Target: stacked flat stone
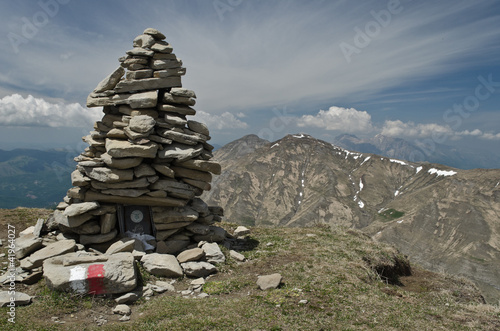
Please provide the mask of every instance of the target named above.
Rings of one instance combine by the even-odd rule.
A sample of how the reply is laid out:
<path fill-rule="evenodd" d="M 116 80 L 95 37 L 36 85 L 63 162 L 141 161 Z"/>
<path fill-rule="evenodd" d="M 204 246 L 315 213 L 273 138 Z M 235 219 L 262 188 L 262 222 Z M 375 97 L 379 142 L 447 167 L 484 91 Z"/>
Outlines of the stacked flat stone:
<path fill-rule="evenodd" d="M 133 40 L 133 48 L 120 59 L 121 65 L 100 83 L 88 97 L 87 107 L 103 107 L 104 117 L 93 126 L 95 130 L 82 139 L 90 145 L 75 160 L 78 164 L 71 176 L 73 186 L 54 212 L 54 220 L 62 231 L 79 235 L 79 242 L 84 245 L 109 242 L 117 236 L 116 204 L 152 206 L 153 218 L 157 231 L 158 250 L 168 253 L 180 251 L 194 241 L 222 241 L 224 237 L 214 223 L 221 220 L 222 212 L 221 207 L 210 207 L 198 197 L 206 190 L 210 190 L 212 174 L 220 174 L 221 166 L 211 161 L 213 146 L 207 142 L 210 138 L 209 131 L 205 124 L 186 118 L 196 114 L 194 108 L 196 96 L 192 90 L 182 88 L 181 78 L 186 72 L 164 35 L 155 29 L 149 28 Z"/>

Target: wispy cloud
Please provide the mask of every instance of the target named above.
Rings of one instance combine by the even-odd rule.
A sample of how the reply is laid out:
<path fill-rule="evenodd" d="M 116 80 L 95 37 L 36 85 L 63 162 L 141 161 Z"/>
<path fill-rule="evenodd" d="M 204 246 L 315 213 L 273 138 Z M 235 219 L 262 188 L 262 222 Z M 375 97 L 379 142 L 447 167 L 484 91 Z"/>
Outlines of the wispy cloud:
<path fill-rule="evenodd" d="M 43 95 L 48 88 L 52 94 L 60 92 L 83 103 L 83 95 L 92 89 L 99 80 L 116 65 L 116 59 L 131 47 L 130 40 L 148 26 L 154 26 L 165 32 L 174 49 L 188 67 L 188 72 L 184 79 L 185 86 L 197 91 L 204 109 L 214 114 L 273 106 L 285 103 L 290 104 L 306 98 L 321 100 L 354 96 L 360 101 L 379 91 L 419 79 L 427 79 L 469 65 L 468 60 L 472 55 L 491 60 L 491 47 L 500 35 L 500 27 L 491 19 L 464 19 L 464 14 L 478 9 L 487 10 L 489 2 L 410 2 L 401 0 L 403 9 L 351 63 L 347 64 L 339 46 L 340 42 L 353 40 L 355 26 L 362 28 L 371 18 L 370 11 L 384 10 L 387 4 L 383 2 L 373 2 L 356 5 L 321 1 L 304 3 L 292 1 L 260 2 L 244 2 L 220 21 L 211 2 L 193 2 L 190 9 L 180 2 L 172 1 L 167 6 L 158 1 L 149 2 L 146 7 L 136 2 L 125 2 L 118 8 L 120 15 L 103 18 L 109 7 L 117 4 L 94 3 L 93 17 L 87 25 L 78 27 L 68 20 L 70 12 L 83 11 L 83 15 L 91 15 L 79 3 L 71 3 L 40 32 L 36 39 L 22 51 L 16 60 L 4 51 L 0 58 L 11 69 L 0 84 L 5 85 L 8 81 L 15 87 L 27 87 Z M 11 26 L 17 24 L 19 17 L 7 20 Z M 24 9 L 27 16 L 34 13 Z M 97 23 L 99 28 L 89 26 Z M 142 13 L 134 16 L 130 13 Z"/>

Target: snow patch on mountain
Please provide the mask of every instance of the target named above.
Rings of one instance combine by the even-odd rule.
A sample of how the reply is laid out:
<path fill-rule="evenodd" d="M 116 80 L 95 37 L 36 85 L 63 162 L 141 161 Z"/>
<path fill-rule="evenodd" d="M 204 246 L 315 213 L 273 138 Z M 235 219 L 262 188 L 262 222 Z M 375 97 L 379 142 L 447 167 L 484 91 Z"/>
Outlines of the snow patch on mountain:
<path fill-rule="evenodd" d="M 450 170 L 449 171 L 443 170 L 439 170 L 435 168 L 432 168 L 428 170 L 428 173 L 432 174 L 436 174 L 438 176 L 444 176 L 444 177 L 448 176 L 452 176 L 456 174 L 457 174 L 457 172 Z"/>

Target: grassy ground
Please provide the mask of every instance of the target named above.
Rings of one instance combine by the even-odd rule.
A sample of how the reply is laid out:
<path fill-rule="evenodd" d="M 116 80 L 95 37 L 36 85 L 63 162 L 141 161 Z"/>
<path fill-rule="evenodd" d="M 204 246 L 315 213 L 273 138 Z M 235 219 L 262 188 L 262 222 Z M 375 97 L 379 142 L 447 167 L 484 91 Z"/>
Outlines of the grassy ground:
<path fill-rule="evenodd" d="M 130 322 L 118 322 L 119 316 L 111 313 L 115 302 L 107 298 L 86 297 L 50 292 L 45 286 L 43 280 L 27 289 L 20 284 L 18 290 L 37 295 L 32 305 L 16 308 L 16 325 L 7 322 L 7 308 L 0 308 L 0 329 L 5 330 L 268 330 L 481 330 L 500 330 L 500 311 L 498 307 L 482 304 L 476 288 L 469 281 L 432 273 L 413 267 L 413 275 L 399 278 L 400 285 L 389 285 L 375 270 L 377 265 L 389 264 L 395 258 L 394 251 L 383 244 L 376 243 L 359 232 L 340 228 L 253 228 L 247 251 L 242 251 L 248 262 L 237 263 L 229 259 L 227 264 L 219 266 L 220 273 L 208 278 L 203 290 L 211 296 L 203 299 L 181 297 L 178 293 L 157 294 L 148 301 L 142 299 L 131 306 L 132 313 Z M 257 276 L 276 272 L 283 276 L 283 283 L 277 290 L 260 291 L 256 285 Z M 177 290 L 186 290 L 190 279 L 180 279 L 174 284 Z M 6 227 L 5 210 L 0 210 L 0 226 Z M 95 323 L 101 318 L 108 320 L 101 328 Z M 222 224 L 229 232 L 237 226 L 230 224 Z M 307 304 L 298 302 L 307 299 Z M 61 325 L 53 320 L 65 322 Z"/>

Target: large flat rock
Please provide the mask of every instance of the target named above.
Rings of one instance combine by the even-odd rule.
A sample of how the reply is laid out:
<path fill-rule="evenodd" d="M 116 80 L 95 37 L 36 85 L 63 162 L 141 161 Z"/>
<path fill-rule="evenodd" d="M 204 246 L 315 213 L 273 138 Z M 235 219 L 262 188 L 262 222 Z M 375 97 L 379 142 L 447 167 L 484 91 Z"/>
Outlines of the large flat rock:
<path fill-rule="evenodd" d="M 174 143 L 166 147 L 162 150 L 157 153 L 160 158 L 170 158 L 179 160 L 181 162 L 186 161 L 195 157 L 199 155 L 203 152 L 203 145 L 199 144 L 195 146 L 189 146 L 177 143 Z"/>
<path fill-rule="evenodd" d="M 207 262 L 185 262 L 187 263 L 182 263 L 181 266 L 188 277 L 205 277 L 209 276 L 209 275 L 217 272 L 217 268 L 212 264 Z"/>
<path fill-rule="evenodd" d="M 104 167 L 84 167 L 86 175 L 91 178 L 100 182 L 109 183 L 113 183 L 126 181 L 130 181 L 134 178 L 133 170 L 129 169 L 124 170 L 120 169 L 115 169 Z"/>
<path fill-rule="evenodd" d="M 141 262 L 146 270 L 150 273 L 157 276 L 168 277 L 183 277 L 183 271 L 174 255 L 166 254 L 162 254 L 154 253 L 152 254 L 148 254 L 142 257 Z"/>
<path fill-rule="evenodd" d="M 33 235 L 34 234 L 28 234 L 30 235 L 25 235 L 15 239 L 15 254 L 17 259 L 21 259 L 25 257 L 35 251 L 43 247 L 42 243 L 42 239 Z"/>
<path fill-rule="evenodd" d="M 88 96 L 87 101 L 87 107 L 92 107 L 109 106 L 126 104 L 131 106 L 133 108 L 151 108 L 156 107 L 158 100 L 158 95 L 157 91 L 149 91 L 145 92 L 132 94 L 125 93 L 123 94 L 116 94 L 108 96 L 99 96 L 92 93 Z"/>
<path fill-rule="evenodd" d="M 128 197 L 116 196 L 104 194 L 88 190 L 85 195 L 85 201 L 96 201 L 108 203 L 124 204 L 137 205 L 170 207 L 174 207 L 185 206 L 188 201 L 174 198 L 167 197 L 165 198 L 153 197 L 145 195 L 137 197 Z"/>
<path fill-rule="evenodd" d="M 20 292 L 17 291 L 13 293 L 10 292 L 12 291 L 1 291 L 0 294 L 0 307 L 6 307 L 13 302 L 16 307 L 18 306 L 27 305 L 31 303 L 31 298 L 32 297 L 27 294 Z"/>
<path fill-rule="evenodd" d="M 181 78 L 177 76 L 169 76 L 171 77 L 159 78 L 149 78 L 134 80 L 123 80 L 118 83 L 114 89 L 117 93 L 121 93 L 133 91 L 140 91 L 160 89 L 172 87 L 177 87 L 181 86 Z"/>
<path fill-rule="evenodd" d="M 37 251 L 28 257 L 26 258 L 31 264 L 29 269 L 40 267 L 46 259 L 64 254 L 70 252 L 74 252 L 76 249 L 76 244 L 75 240 L 64 240 L 55 242 Z"/>
<path fill-rule="evenodd" d="M 74 203 L 68 206 L 63 212 L 64 216 L 68 216 L 68 217 L 81 215 L 87 212 L 98 208 L 99 204 L 95 202 L 86 202 L 82 203 Z"/>
<path fill-rule="evenodd" d="M 85 259 L 81 259 L 81 253 L 76 252 L 56 257 L 45 260 L 43 266 L 46 282 L 50 289 L 62 291 L 72 291 L 81 294 L 113 294 L 130 292 L 136 288 L 137 284 L 137 276 L 134 264 L 134 256 L 130 253 L 117 253 L 106 257 L 100 256 L 89 257 Z"/>
<path fill-rule="evenodd" d="M 155 143 L 149 143 L 142 145 L 134 144 L 128 141 L 124 140 L 110 139 L 106 139 L 106 148 L 107 154 L 113 157 L 120 158 L 134 157 L 147 158 L 155 158 L 158 150 L 158 145 Z"/>

